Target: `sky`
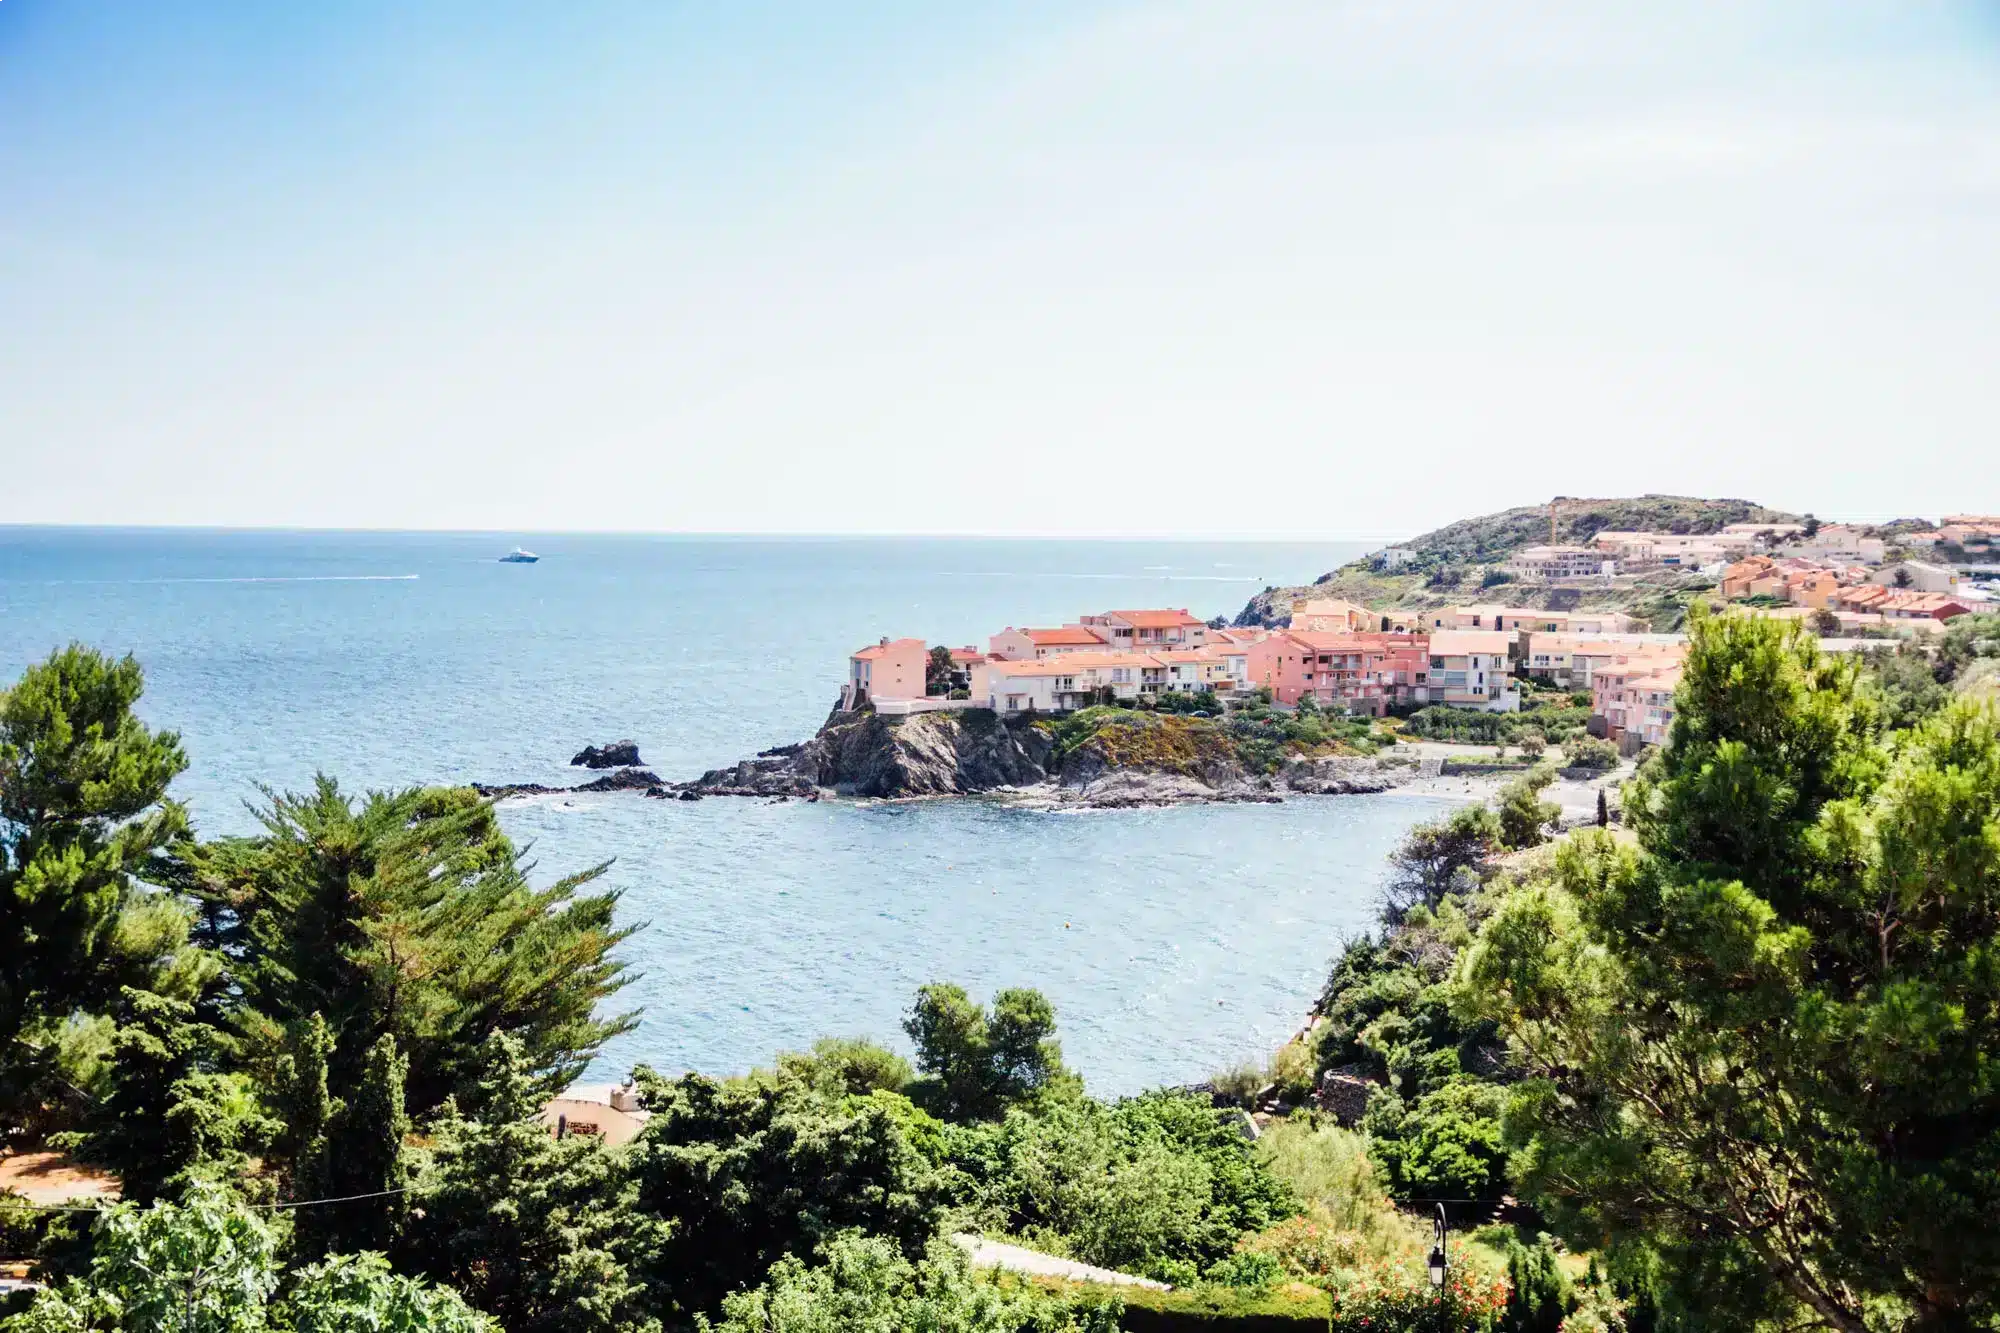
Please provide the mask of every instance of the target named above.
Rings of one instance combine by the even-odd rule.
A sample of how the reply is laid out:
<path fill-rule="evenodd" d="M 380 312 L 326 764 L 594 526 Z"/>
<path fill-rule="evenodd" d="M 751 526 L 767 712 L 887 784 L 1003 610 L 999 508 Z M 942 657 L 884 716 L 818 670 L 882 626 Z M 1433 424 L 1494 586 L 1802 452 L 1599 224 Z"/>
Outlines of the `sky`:
<path fill-rule="evenodd" d="M 1721 494 L 1846 519 L 2000 507 L 2000 0 L 1294 0 L 677 4 L 664 0 L 330 0 L 314 5 L 187 0 L 0 0 L 0 522 L 562 530 L 1388 538 L 1550 495 Z"/>

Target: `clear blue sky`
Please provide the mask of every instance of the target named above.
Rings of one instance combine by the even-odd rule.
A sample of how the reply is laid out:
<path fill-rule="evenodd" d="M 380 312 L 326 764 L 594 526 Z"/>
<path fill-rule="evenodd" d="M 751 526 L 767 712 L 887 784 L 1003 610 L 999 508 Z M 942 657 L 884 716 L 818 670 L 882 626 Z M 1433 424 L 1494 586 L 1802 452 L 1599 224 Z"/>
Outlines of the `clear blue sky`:
<path fill-rule="evenodd" d="M 178 0 L 0 0 L 0 522 L 130 522 L 532 529 L 1390 535 L 1553 493 L 1703 492 L 1863 518 L 2000 504 L 2000 5 L 1959 0 L 1598 0 L 1501 6 L 1474 0 L 829 5 L 601 0 L 281 4 Z"/>

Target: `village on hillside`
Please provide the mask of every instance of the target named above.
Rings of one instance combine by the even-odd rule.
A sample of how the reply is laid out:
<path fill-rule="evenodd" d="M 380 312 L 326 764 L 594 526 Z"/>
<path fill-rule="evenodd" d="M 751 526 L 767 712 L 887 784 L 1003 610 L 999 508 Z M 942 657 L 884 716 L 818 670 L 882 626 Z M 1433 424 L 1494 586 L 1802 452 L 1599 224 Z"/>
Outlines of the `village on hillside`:
<path fill-rule="evenodd" d="M 1064 713 L 1099 704 L 1145 704 L 1172 695 L 1203 696 L 1220 708 L 1241 699 L 1373 718 L 1430 705 L 1503 714 L 1520 710 L 1524 683 L 1590 696 L 1590 734 L 1615 742 L 1628 755 L 1668 737 L 1687 639 L 1681 632 L 1660 632 L 1630 611 L 1483 603 L 1439 607 L 1369 606 L 1335 597 L 1301 595 L 1278 624 L 1230 626 L 1175 608 L 1109 610 L 1052 627 L 1005 627 L 985 647 L 932 645 L 920 638 L 882 639 L 851 654 L 839 706 L 895 716 L 934 710 L 988 709 L 1001 713 Z M 1920 644 L 1956 617 L 1987 608 L 1991 592 L 1967 573 L 2000 542 L 2000 516 L 1949 515 L 1939 527 L 1874 536 L 1861 527 L 1804 522 L 1739 522 L 1705 533 L 1603 530 L 1584 543 L 1522 545 L 1489 580 L 1525 601 L 1564 602 L 1563 593 L 1615 588 L 1668 570 L 1706 576 L 1695 595 L 1733 613 L 1802 619 L 1829 651 L 1848 652 L 1907 642 Z M 1388 547 L 1366 558 L 1372 568 L 1396 570 L 1422 558 L 1411 547 Z"/>

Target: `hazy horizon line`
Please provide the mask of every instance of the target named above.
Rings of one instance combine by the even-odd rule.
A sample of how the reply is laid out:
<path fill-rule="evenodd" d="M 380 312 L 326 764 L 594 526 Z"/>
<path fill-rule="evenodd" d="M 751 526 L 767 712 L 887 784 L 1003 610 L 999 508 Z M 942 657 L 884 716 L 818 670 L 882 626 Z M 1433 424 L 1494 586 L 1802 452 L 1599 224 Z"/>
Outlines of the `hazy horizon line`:
<path fill-rule="evenodd" d="M 1139 541 L 1388 544 L 1412 539 L 1407 536 L 1251 532 L 1229 533 L 1144 532 L 1079 534 L 1067 532 L 875 530 L 833 531 L 775 530 L 573 528 L 474 528 L 353 525 L 150 523 L 42 523 L 0 522 L 0 534 L 10 531 L 357 534 L 492 537 L 640 537 L 760 540 L 895 540 Z"/>

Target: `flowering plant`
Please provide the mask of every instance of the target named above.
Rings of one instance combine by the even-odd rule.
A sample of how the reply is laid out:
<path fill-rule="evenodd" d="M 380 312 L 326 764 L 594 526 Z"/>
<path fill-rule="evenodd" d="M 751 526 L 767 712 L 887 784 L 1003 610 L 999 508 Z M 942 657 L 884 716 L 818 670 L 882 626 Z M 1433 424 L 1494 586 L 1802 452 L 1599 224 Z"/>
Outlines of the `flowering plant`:
<path fill-rule="evenodd" d="M 1434 1289 L 1421 1259 L 1403 1255 L 1389 1261 L 1366 1261 L 1332 1288 L 1331 1333 L 1479 1333 L 1492 1328 L 1495 1317 L 1505 1306 L 1508 1288 L 1504 1280 L 1483 1275 L 1469 1266 L 1462 1248 L 1452 1246 L 1443 1289 Z"/>

